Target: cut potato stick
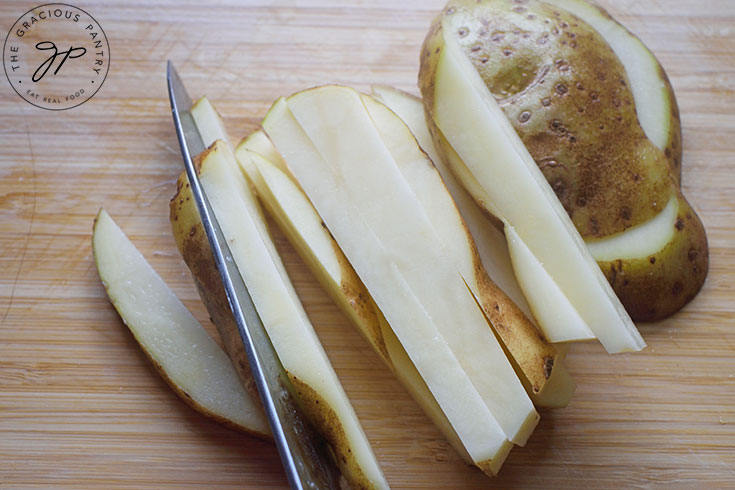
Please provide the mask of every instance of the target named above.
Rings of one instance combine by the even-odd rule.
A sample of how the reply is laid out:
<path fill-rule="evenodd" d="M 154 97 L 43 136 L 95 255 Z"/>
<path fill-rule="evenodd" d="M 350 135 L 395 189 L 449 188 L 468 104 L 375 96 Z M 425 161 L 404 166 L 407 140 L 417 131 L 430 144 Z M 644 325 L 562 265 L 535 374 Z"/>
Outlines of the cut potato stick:
<path fill-rule="evenodd" d="M 454 256 L 465 280 L 472 290 L 493 325 L 499 324 L 509 328 L 494 328 L 506 347 L 521 379 L 535 405 L 549 407 L 566 406 L 576 388 L 567 371 L 559 367 L 563 362 L 554 349 L 539 335 L 535 327 L 514 309 L 517 304 L 530 319 L 530 309 L 516 280 L 504 237 L 482 213 L 471 197 L 460 185 L 437 154 L 425 121 L 423 105 L 418 98 L 389 87 L 372 87 L 375 96 L 397 115 L 416 138 L 419 145 L 432 160 L 427 160 L 411 148 L 421 152 L 415 145 L 407 145 L 405 158 L 395 160 L 410 163 L 399 167 L 423 204 L 435 227 Z M 384 140 L 402 138 L 410 141 L 410 136 L 404 134 L 405 129 L 368 98 L 364 97 L 367 108 L 384 122 L 375 125 L 384 133 Z M 543 309 L 540 318 L 546 320 L 556 306 L 551 305 Z M 485 264 L 489 264 L 490 279 L 496 280 L 500 290 L 484 274 Z M 553 381 L 553 390 L 546 391 L 546 384 L 553 378 L 560 378 Z M 505 288 L 514 293 L 510 302 L 504 295 Z M 479 238 L 477 248 L 473 243 L 472 237 Z M 432 168 L 432 161 L 438 172 Z"/>
<path fill-rule="evenodd" d="M 236 155 L 242 169 L 247 171 L 248 175 L 265 207 L 322 286 L 334 301 L 357 328 L 414 399 L 464 459 L 471 463 L 469 456 L 454 430 L 362 282 L 330 234 L 325 228 L 319 216 L 306 196 L 293 179 L 273 163 L 249 149 L 250 136 L 237 147 Z M 270 141 L 261 133 L 272 148 Z"/>
<path fill-rule="evenodd" d="M 214 420 L 236 429 L 267 439 L 271 438 L 268 423 L 258 402 L 244 390 L 228 357 L 158 275 L 103 208 L 95 220 L 93 236 L 93 249 L 96 266 L 109 298 L 116 310 L 156 369 L 179 397 L 197 411 Z"/>
<path fill-rule="evenodd" d="M 386 317 L 475 462 L 481 465 L 491 463 L 500 454 L 508 439 L 523 443 L 535 424 L 537 416 L 477 304 L 435 235 L 423 210 L 404 181 L 373 125 L 358 94 L 344 87 L 325 87 L 304 92 L 277 102 L 263 122 L 264 128 L 315 206 Z M 448 312 L 447 303 L 457 308 Z M 371 192 L 382 198 L 370 199 Z"/>
<path fill-rule="evenodd" d="M 389 488 L 351 405 L 304 311 L 272 241 L 257 201 L 238 167 L 228 143 L 218 138 L 197 160 L 201 182 L 260 316 L 278 355 L 297 393 L 305 415 L 329 444 L 342 473 L 354 488 Z M 172 222 L 177 243 L 188 265 L 199 273 L 199 284 L 220 285 L 214 289 L 204 288 L 205 305 L 221 302 L 222 291 L 207 240 L 202 231 L 196 208 L 190 196 L 190 190 L 183 181 L 179 192 L 172 202 Z M 201 135 L 224 137 L 224 127 L 212 105 L 203 98 L 191 111 Z M 194 228 L 181 227 L 178 222 L 186 223 L 196 219 Z M 247 363 L 246 358 L 233 359 L 236 364 Z"/>
<path fill-rule="evenodd" d="M 455 30 L 446 19 L 443 31 L 444 45 L 438 60 L 432 117 L 440 130 L 490 198 L 501 219 L 512 226 L 520 239 L 543 266 L 591 330 L 610 353 L 644 349 L 645 344 L 633 323 L 589 252 L 577 231 L 549 185 L 469 60 L 449 33 Z M 559 339 L 559 332 L 545 332 L 550 340 Z M 483 134 L 483 138 L 471 137 L 475 134 Z"/>
<path fill-rule="evenodd" d="M 452 198 L 433 163 L 421 149 L 407 126 L 397 115 L 383 104 L 364 94 L 362 100 L 377 130 L 403 176 L 429 218 L 434 231 L 446 250 L 451 254 L 456 268 L 479 304 L 492 327 L 518 368 L 518 375 L 526 378 L 535 394 L 541 391 L 552 372 L 557 353 L 555 348 L 548 343 L 523 313 L 488 276 L 481 262 L 473 240 Z"/>

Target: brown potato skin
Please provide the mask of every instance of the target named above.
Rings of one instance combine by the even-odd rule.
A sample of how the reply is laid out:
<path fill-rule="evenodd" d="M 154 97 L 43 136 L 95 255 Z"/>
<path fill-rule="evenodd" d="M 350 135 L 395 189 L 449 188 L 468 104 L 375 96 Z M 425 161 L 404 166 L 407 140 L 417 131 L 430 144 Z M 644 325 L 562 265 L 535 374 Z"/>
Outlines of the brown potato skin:
<path fill-rule="evenodd" d="M 210 247 L 199 217 L 186 174 L 182 172 L 177 181 L 177 191 L 170 203 L 170 220 L 174 237 L 180 253 L 190 270 L 200 295 L 222 339 L 225 349 L 233 363 L 243 385 L 256 400 L 260 400 L 258 392 L 248 364 L 245 352 L 234 317 L 231 313 L 224 289 L 216 269 Z M 194 159 L 198 169 L 201 160 L 201 156 Z"/>
<path fill-rule="evenodd" d="M 651 256 L 630 260 L 599 261 L 598 263 L 632 318 L 640 321 L 649 322 L 661 319 L 678 310 L 695 297 L 705 280 L 708 269 L 708 248 L 706 236 L 701 222 L 686 200 L 680 194 L 679 201 L 679 210 L 674 225 L 674 238 L 663 248 Z"/>
<path fill-rule="evenodd" d="M 594 29 L 566 11 L 538 1 L 486 0 L 480 3 L 468 0 L 452 0 L 433 23 L 422 48 L 419 82 L 436 146 L 446 155 L 445 142 L 431 119 L 436 67 L 443 43 L 441 20 L 448 15 L 461 26 L 454 35 L 469 57 L 561 201 L 581 235 L 586 239 L 598 239 L 617 234 L 651 219 L 675 196 L 684 201 L 692 223 L 658 254 L 658 267 L 644 259 L 611 261 L 599 263 L 632 318 L 638 321 L 660 320 L 676 312 L 699 291 L 707 275 L 707 246 L 703 225 L 680 192 L 681 134 L 678 109 L 673 93 L 669 89 L 672 122 L 668 145 L 663 152 L 648 140 L 638 120 L 625 69 L 609 46 Z M 688 273 L 690 247 L 696 248 L 697 273 Z M 682 284 L 681 294 L 671 295 L 673 284 Z M 624 280 L 613 280 L 613 270 L 626 276 Z"/>
<path fill-rule="evenodd" d="M 185 172 L 182 173 L 177 181 L 177 191 L 170 203 L 170 218 L 173 234 L 181 255 L 192 273 L 200 295 L 219 332 L 226 350 L 244 386 L 256 399 L 260 400 L 238 329 L 230 310 L 228 302 L 219 274 L 216 269 L 214 259 L 197 210 Z M 342 474 L 349 482 L 349 488 L 358 489 L 368 489 L 373 487 L 362 471 L 353 454 L 341 423 L 331 408 L 315 390 L 287 370 L 287 374 L 299 396 L 299 403 L 307 419 L 321 436 L 329 443 Z M 198 171 L 207 154 L 213 147 L 194 159 Z"/>

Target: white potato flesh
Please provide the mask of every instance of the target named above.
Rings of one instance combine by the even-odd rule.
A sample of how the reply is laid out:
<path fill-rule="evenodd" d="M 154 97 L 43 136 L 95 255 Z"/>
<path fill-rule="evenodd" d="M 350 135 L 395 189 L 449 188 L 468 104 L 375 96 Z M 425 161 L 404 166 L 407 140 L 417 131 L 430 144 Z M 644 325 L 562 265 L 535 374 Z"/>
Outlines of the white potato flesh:
<path fill-rule="evenodd" d="M 433 161 L 474 239 L 482 262 L 492 278 L 521 309 L 529 319 L 534 317 L 515 276 L 504 234 L 487 219 L 469 194 L 465 191 L 439 156 L 434 146 L 431 135 L 426 124 L 424 108 L 420 99 L 391 87 L 373 86 L 373 95 L 400 117 L 416 139 L 420 147 Z M 535 406 L 561 408 L 568 404 L 576 386 L 563 364 L 561 355 L 556 361 L 551 375 L 539 393 L 534 393 L 529 384 L 526 388 Z M 432 219 L 446 214 L 435 205 L 436 197 L 447 193 L 430 185 L 424 191 L 424 205 L 430 212 Z M 534 306 L 542 306 L 537 316 L 546 324 L 558 318 L 559 303 L 548 305 L 544 302 L 537 302 Z M 430 179 L 419 179 L 425 172 L 425 165 L 401 167 L 408 181 L 414 183 L 423 180 L 433 183 Z M 401 134 L 401 129 L 386 124 L 382 132 L 397 135 Z M 464 236 L 464 229 L 455 229 L 452 236 L 446 227 L 445 236 L 459 238 Z M 459 245 L 451 248 L 456 253 L 467 249 Z M 450 214 L 444 221 L 451 227 L 453 221 Z M 473 260 L 459 253 L 460 260 Z M 410 169 L 416 170 L 415 175 L 405 173 Z M 521 377 L 521 381 L 526 384 L 527 380 Z M 366 106 L 371 107 L 367 99 Z M 560 297 L 569 305 L 565 298 Z"/>
<path fill-rule="evenodd" d="M 195 407 L 204 413 L 226 421 L 244 430 L 263 435 L 270 435 L 270 429 L 262 410 L 242 386 L 229 358 L 163 281 L 105 210 L 100 210 L 95 225 L 93 239 L 93 250 L 99 275 L 115 308 L 142 348 L 159 368 L 168 382 L 174 385 L 177 391 L 188 394 Z"/>
<path fill-rule="evenodd" d="M 490 197 L 501 218 L 511 225 L 520 238 L 549 274 L 590 329 L 609 352 L 637 351 L 645 347 L 644 341 L 591 255 L 582 239 L 548 183 L 470 61 L 449 32 L 455 32 L 451 25 L 444 25 L 444 44 L 438 63 L 436 77 L 435 107 L 432 116 L 441 131 Z"/>
<path fill-rule="evenodd" d="M 534 312 L 543 312 L 544 321 L 542 325 L 542 329 L 545 335 L 550 341 L 555 343 L 596 339 L 596 337 L 543 266 L 528 248 L 515 231 L 512 226 L 505 224 L 504 229 L 511 260 L 516 274 Z"/>
<path fill-rule="evenodd" d="M 655 254 L 666 246 L 673 238 L 675 231 L 675 223 L 679 209 L 679 203 L 678 196 L 674 195 L 670 199 L 666 207 L 650 220 L 630 228 L 618 234 L 599 240 L 591 240 L 587 242 L 587 246 L 595 260 L 602 261 L 609 261 L 619 259 L 637 259 Z"/>
<path fill-rule="evenodd" d="M 433 160 L 475 240 L 483 264 L 492 278 L 530 318 L 535 318 L 541 330 L 550 342 L 592 339 L 596 338 L 556 285 L 525 246 L 515 248 L 511 254 L 508 247 L 516 243 L 508 238 L 490 222 L 470 195 L 459 183 L 435 149 L 431 135 L 426 125 L 423 105 L 419 99 L 387 87 L 372 87 L 380 98 L 403 119 L 416 137 L 421 147 Z M 568 383 L 569 391 L 573 391 L 573 383 Z M 511 262 L 511 255 L 515 257 L 515 261 Z"/>
<path fill-rule="evenodd" d="M 315 275 L 320 278 L 322 284 L 330 295 L 374 347 L 379 356 L 384 359 L 384 353 L 379 346 L 373 343 L 373 338 L 362 318 L 355 314 L 344 291 L 337 246 L 330 234 L 323 226 L 320 217 L 306 196 L 293 179 L 270 161 L 240 145 L 237 152 L 238 164 L 246 157 L 249 161 L 247 168 L 256 170 L 251 178 L 260 197 L 267 203 L 266 207 Z M 380 322 L 382 337 L 388 357 L 385 361 L 405 388 L 463 458 L 470 462 L 469 457 L 454 430 L 390 327 L 384 322 Z M 268 146 L 273 144 L 267 139 Z"/>
<path fill-rule="evenodd" d="M 513 438 L 521 442 L 525 440 L 527 418 L 531 418 L 535 426 L 536 415 L 532 408 L 520 417 L 501 413 L 498 422 L 489 409 L 488 391 L 494 390 L 495 401 L 519 395 L 521 405 L 528 400 L 504 355 L 492 356 L 493 350 L 483 349 L 448 334 L 446 323 L 449 314 L 436 304 L 428 304 L 426 297 L 440 296 L 437 290 L 458 301 L 458 316 L 451 319 L 455 326 L 465 328 L 467 323 L 461 320 L 462 315 L 469 320 L 470 328 L 479 327 L 473 315 L 482 314 L 455 269 L 449 274 L 430 275 L 426 271 L 422 250 L 433 245 L 441 246 L 431 230 L 427 219 L 406 185 L 371 122 L 357 93 L 347 88 L 330 87 L 305 92 L 289 98 L 302 120 L 298 122 L 283 99 L 276 104 L 262 125 L 315 206 L 388 320 L 403 345 L 475 461 L 492 458 L 504 444 L 505 432 L 497 423 L 504 424 Z M 474 364 L 479 350 L 495 364 L 501 359 L 500 376 L 509 375 L 510 394 L 500 395 L 503 383 L 497 383 L 489 390 L 486 381 L 476 379 L 480 372 Z M 433 267 L 450 271 L 453 265 L 446 255 L 438 255 Z M 496 350 L 500 348 L 482 317 L 480 340 L 491 337 Z M 403 194 L 386 198 L 386 190 L 397 185 Z M 405 219 L 407 214 L 419 221 L 418 230 Z M 453 349 L 466 355 L 460 360 Z M 382 199 L 375 200 L 376 186 Z M 446 310 L 446 298 L 433 303 L 443 303 Z M 478 427 L 477 420 L 488 420 Z"/>
<path fill-rule="evenodd" d="M 492 279 L 515 303 L 529 318 L 534 319 L 532 311 L 519 285 L 514 273 L 504 235 L 485 216 L 469 194 L 459 183 L 435 149 L 431 135 L 426 125 L 424 108 L 420 99 L 390 87 L 372 86 L 374 95 L 400 117 L 412 132 L 422 150 L 426 152 L 436 167 L 459 210 L 475 242 L 483 264 Z M 543 316 L 535 317 L 540 323 Z"/>
<path fill-rule="evenodd" d="M 249 201 L 252 194 L 227 144 L 217 140 L 204 159 L 201 169 L 200 179 L 238 267 L 248 288 L 256 308 L 285 370 L 308 385 L 322 397 L 338 418 L 357 463 L 367 479 L 377 488 L 387 488 L 387 484 L 351 405 L 287 276 L 282 276 L 283 265 L 278 255 L 272 255 L 266 242 L 272 243 L 269 236 L 261 234 L 257 221 L 260 217 L 253 213 Z"/>

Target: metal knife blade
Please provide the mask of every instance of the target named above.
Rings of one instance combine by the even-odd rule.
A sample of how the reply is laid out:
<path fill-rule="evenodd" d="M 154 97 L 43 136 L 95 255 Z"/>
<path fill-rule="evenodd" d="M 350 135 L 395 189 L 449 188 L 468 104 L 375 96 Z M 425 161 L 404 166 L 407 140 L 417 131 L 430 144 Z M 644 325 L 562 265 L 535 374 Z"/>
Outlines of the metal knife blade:
<path fill-rule="evenodd" d="M 340 474 L 330 454 L 329 449 L 304 417 L 293 392 L 293 388 L 272 344 L 235 262 L 215 215 L 199 180 L 192 157 L 206 149 L 190 112 L 192 102 L 170 59 L 167 65 L 168 90 L 174 123 L 192 193 L 196 202 L 203 226 L 211 247 L 214 260 L 221 277 L 230 307 L 242 339 L 253 376 L 270 425 L 291 489 L 325 489 L 340 488 Z"/>

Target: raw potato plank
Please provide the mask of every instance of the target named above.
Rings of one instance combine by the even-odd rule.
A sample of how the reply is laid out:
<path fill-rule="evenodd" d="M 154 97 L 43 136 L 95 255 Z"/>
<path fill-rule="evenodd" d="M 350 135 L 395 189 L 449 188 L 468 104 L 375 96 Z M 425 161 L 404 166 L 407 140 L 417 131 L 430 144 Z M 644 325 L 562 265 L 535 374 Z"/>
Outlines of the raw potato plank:
<path fill-rule="evenodd" d="M 547 407 L 562 407 L 568 404 L 575 389 L 573 381 L 562 364 L 563 355 L 557 356 L 556 349 L 548 344 L 528 318 L 532 318 L 529 307 L 515 277 L 504 237 L 482 213 L 471 197 L 459 184 L 436 152 L 425 119 L 423 105 L 420 99 L 387 87 L 373 87 L 374 94 L 404 121 L 400 124 L 390 124 L 391 118 L 366 96 L 362 96 L 374 120 L 379 117 L 383 123 L 382 134 L 385 141 L 392 140 L 395 148 L 388 147 L 395 156 L 401 152 L 405 164 L 399 166 L 407 181 L 413 188 L 447 247 L 454 254 L 459 270 L 493 325 L 500 325 L 494 329 L 513 359 L 514 367 L 535 405 Z M 401 148 L 398 143 L 408 128 L 412 132 L 421 148 L 411 145 Z M 489 272 L 492 279 L 499 278 L 498 288 L 483 271 L 485 264 L 490 264 Z M 556 305 L 543 309 L 542 319 L 547 320 L 549 313 Z M 506 288 L 513 294 L 511 303 L 505 295 Z M 469 240 L 480 238 L 477 248 Z M 420 153 L 422 149 L 431 159 L 431 163 Z M 545 390 L 547 379 L 554 389 Z M 461 211 L 461 218 L 455 215 Z M 519 312 L 516 305 L 524 312 Z"/>
<path fill-rule="evenodd" d="M 206 332 L 130 241 L 105 210 L 101 209 L 95 220 L 93 236 L 93 248 L 97 269 L 109 297 L 119 314 L 159 373 L 182 399 L 196 410 L 213 419 L 233 428 L 265 438 L 270 438 L 270 429 L 259 402 L 245 391 L 227 355 Z"/>
<path fill-rule="evenodd" d="M 483 390 L 485 403 L 491 404 L 509 396 L 528 400 L 517 380 L 480 312 L 450 261 L 440 255 L 436 266 L 451 273 L 434 279 L 433 284 L 449 297 L 459 302 L 470 301 L 469 306 L 456 310 L 468 318 L 469 327 L 457 317 L 455 327 L 474 328 L 471 318 L 479 313 L 476 336 L 493 341 L 499 355 L 494 362 L 503 360 L 498 372 L 512 380 L 510 393 L 498 393 L 488 397 L 488 387 L 476 371 L 473 350 L 479 353 L 484 347 L 460 345 L 461 339 L 446 334 L 436 320 L 447 322 L 446 315 L 438 305 L 428 305 L 434 320 L 424 320 L 421 329 L 405 328 L 413 322 L 407 314 L 412 308 L 414 319 L 421 318 L 427 305 L 416 298 L 413 288 L 426 298 L 427 293 L 417 282 L 427 283 L 423 271 L 412 264 L 413 260 L 404 251 L 416 246 L 416 237 L 438 244 L 424 216 L 419 228 L 426 230 L 417 234 L 414 226 L 398 230 L 391 224 L 380 225 L 380 216 L 388 216 L 383 208 L 388 201 L 363 200 L 375 180 L 355 174 L 356 170 L 370 173 L 385 172 L 394 176 L 383 179 L 391 190 L 382 189 L 383 195 L 394 196 L 412 209 L 422 212 L 417 204 L 410 204 L 411 194 L 395 194 L 395 188 L 402 180 L 377 134 L 356 92 L 342 87 L 327 87 L 298 94 L 288 99 L 303 120 L 298 123 L 284 100 L 278 101 L 264 121 L 263 126 L 308 195 L 366 285 L 403 344 L 409 346 L 409 354 L 442 407 L 456 406 L 447 413 L 475 462 L 491 456 L 498 450 L 478 452 L 480 441 L 488 440 L 487 436 L 477 439 L 477 432 L 491 424 L 477 424 L 473 434 L 471 428 L 458 425 L 468 422 L 465 418 L 451 415 L 471 409 L 483 414 L 482 403 L 473 408 L 466 403 L 457 407 L 455 397 L 449 396 L 436 386 L 453 378 L 457 388 L 469 371 L 475 387 Z M 447 352 L 445 368 L 455 364 L 453 372 L 448 370 L 440 377 L 433 373 L 438 363 L 425 357 L 429 352 L 415 346 L 429 345 L 433 336 L 440 352 Z M 523 418 L 517 427 L 504 415 L 505 432 L 522 444 L 528 432 Z M 374 164 L 336 167 L 333 174 L 330 165 L 343 165 L 340 154 L 363 157 Z M 470 354 L 452 362 L 452 349 Z M 345 135 L 344 140 L 335 140 L 331 134 L 338 128 Z M 397 289 L 391 292 L 378 286 L 386 282 Z M 365 205 L 346 197 L 355 192 Z M 396 307 L 394 299 L 399 295 L 405 306 Z M 313 136 L 308 136 L 301 127 L 304 122 Z M 449 284 L 457 280 L 461 284 L 453 291 Z M 403 209 L 401 204 L 390 202 L 390 207 Z M 494 348 L 485 343 L 484 355 Z M 370 154 L 382 147 L 383 155 Z M 358 190 L 359 182 L 368 186 Z M 478 442 L 469 445 L 470 437 Z M 463 392 L 470 393 L 475 389 L 468 388 Z M 312 141 L 320 145 L 318 152 Z M 327 162 L 322 156 L 333 159 Z"/>
<path fill-rule="evenodd" d="M 437 67 L 435 101 L 433 117 L 441 131 L 490 196 L 502 219 L 507 221 L 559 286 L 587 325 L 609 352 L 636 351 L 645 347 L 645 343 L 604 277 L 552 190 L 471 63 L 448 32 L 455 32 L 449 24 L 444 27 L 444 45 Z M 468 135 L 480 131 L 488 137 L 471 139 Z M 517 196 L 523 196 L 523 206 L 517 205 Z M 496 179 L 496 175 L 505 175 L 503 180 Z"/>

